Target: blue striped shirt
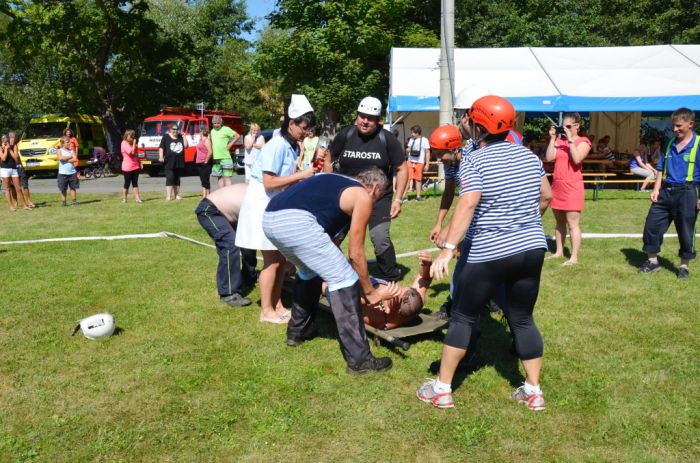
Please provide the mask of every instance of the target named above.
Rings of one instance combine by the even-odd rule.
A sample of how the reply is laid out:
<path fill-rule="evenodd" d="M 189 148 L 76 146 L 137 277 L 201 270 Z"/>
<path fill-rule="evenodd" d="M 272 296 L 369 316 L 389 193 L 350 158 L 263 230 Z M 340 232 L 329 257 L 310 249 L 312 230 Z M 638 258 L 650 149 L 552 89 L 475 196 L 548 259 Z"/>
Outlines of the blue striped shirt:
<path fill-rule="evenodd" d="M 533 249 L 547 248 L 539 210 L 541 179 L 545 174 L 542 163 L 530 150 L 522 146 L 503 141 L 493 143 L 472 152 L 466 157 L 462 158 L 459 175 L 460 185 L 460 195 L 477 191 L 481 192 L 481 199 L 476 208 L 465 239 L 472 243 L 467 262 L 482 262 L 495 260 Z"/>

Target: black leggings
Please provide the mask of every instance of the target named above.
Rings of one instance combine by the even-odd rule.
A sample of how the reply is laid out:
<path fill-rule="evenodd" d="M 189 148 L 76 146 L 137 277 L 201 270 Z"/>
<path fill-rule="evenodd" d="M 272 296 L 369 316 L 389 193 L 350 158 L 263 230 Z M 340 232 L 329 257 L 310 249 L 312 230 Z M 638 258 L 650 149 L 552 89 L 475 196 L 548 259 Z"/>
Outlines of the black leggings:
<path fill-rule="evenodd" d="M 134 188 L 138 188 L 138 181 L 140 170 L 136 170 L 128 172 L 123 172 L 124 180 L 123 188 L 128 191 L 130 184 Z"/>
<path fill-rule="evenodd" d="M 532 316 L 539 290 L 541 273 L 545 249 L 534 249 L 493 261 L 474 263 L 466 263 L 458 276 L 449 328 L 444 341 L 446 345 L 465 350 L 469 344 L 472 328 L 478 319 L 480 312 L 489 300 L 496 297 L 499 286 L 504 285 L 507 304 L 506 317 L 514 338 L 515 349 L 520 359 L 527 360 L 543 357 L 543 344 L 541 336 Z"/>
<path fill-rule="evenodd" d="M 164 171 L 166 179 L 166 186 L 180 186 L 180 180 L 182 173 L 183 169 L 179 168 L 165 168 Z"/>
<path fill-rule="evenodd" d="M 213 164 L 210 162 L 208 163 L 197 163 L 197 168 L 202 188 L 210 189 L 211 187 L 210 182 L 210 178 Z"/>

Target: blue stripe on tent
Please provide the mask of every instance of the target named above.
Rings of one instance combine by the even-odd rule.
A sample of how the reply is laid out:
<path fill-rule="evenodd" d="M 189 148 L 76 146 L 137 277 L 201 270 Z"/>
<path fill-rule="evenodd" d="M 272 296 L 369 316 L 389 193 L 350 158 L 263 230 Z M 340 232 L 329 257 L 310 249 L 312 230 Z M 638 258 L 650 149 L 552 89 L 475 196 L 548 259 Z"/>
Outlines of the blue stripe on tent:
<path fill-rule="evenodd" d="M 696 110 L 700 110 L 700 95 L 672 96 L 644 97 L 577 97 L 562 95 L 531 97 L 512 97 L 508 98 L 518 111 L 531 112 L 547 112 L 570 111 L 590 112 L 603 111 L 638 111 L 646 113 L 657 112 L 670 112 L 680 107 L 686 107 Z M 439 112 L 439 97 L 393 96 L 389 100 L 389 112 Z"/>

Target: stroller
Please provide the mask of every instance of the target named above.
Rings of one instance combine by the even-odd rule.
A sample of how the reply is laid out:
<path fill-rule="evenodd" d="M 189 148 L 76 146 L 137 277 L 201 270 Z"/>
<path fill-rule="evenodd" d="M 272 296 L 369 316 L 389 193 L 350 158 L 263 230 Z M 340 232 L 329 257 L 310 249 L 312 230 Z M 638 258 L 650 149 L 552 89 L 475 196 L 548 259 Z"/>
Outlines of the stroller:
<path fill-rule="evenodd" d="M 88 162 L 88 166 L 82 170 L 84 178 L 97 178 L 111 176 L 112 172 L 111 166 L 112 160 L 112 154 L 108 152 L 102 147 L 95 147 L 93 150 L 93 157 Z"/>

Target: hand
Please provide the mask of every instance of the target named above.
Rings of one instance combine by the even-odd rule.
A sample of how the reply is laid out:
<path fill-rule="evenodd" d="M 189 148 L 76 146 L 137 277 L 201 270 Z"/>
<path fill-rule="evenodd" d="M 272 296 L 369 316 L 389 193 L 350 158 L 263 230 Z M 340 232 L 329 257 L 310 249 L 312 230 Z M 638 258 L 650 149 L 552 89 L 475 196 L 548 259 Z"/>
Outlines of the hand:
<path fill-rule="evenodd" d="M 391 299 L 399 295 L 400 291 L 400 288 L 396 282 L 390 282 L 386 285 L 380 285 L 376 288 L 370 293 L 365 294 L 368 304 L 372 305 L 376 305 L 382 301 Z"/>
<path fill-rule="evenodd" d="M 401 205 L 400 200 L 396 199 L 392 201 L 390 212 L 390 215 L 392 219 L 398 217 L 401 211 Z"/>
<path fill-rule="evenodd" d="M 651 201 L 655 203 L 658 202 L 659 190 L 655 189 L 653 189 L 650 196 Z"/>
<path fill-rule="evenodd" d="M 432 257 L 430 253 L 424 250 L 423 250 L 418 253 L 418 258 L 421 266 L 429 266 L 431 265 L 433 261 Z"/>
<path fill-rule="evenodd" d="M 439 234 L 436 239 L 435 242 L 436 246 L 440 247 L 441 248 L 443 247 L 446 241 L 447 235 L 449 230 L 447 229 L 443 229 Z"/>
<path fill-rule="evenodd" d="M 436 243 L 436 240 L 441 231 L 441 225 L 437 222 L 431 229 L 429 233 L 429 240 L 434 243 Z"/>
<path fill-rule="evenodd" d="M 312 166 L 311 166 L 301 171 L 302 177 L 304 180 L 313 176 L 315 172 Z"/>
<path fill-rule="evenodd" d="M 573 129 L 567 128 L 565 125 L 564 130 L 565 134 L 568 140 L 574 140 L 576 134 Z"/>
<path fill-rule="evenodd" d="M 553 124 L 552 126 L 550 126 L 549 132 L 550 138 L 552 138 L 556 137 L 556 128 Z"/>
<path fill-rule="evenodd" d="M 163 157 L 159 157 L 159 162 L 162 163 L 164 162 L 164 158 Z"/>
<path fill-rule="evenodd" d="M 453 250 L 443 249 L 437 259 L 433 261 L 430 270 L 430 277 L 437 279 L 443 279 L 444 277 L 449 275 L 449 265 L 450 261 L 453 257 Z"/>

